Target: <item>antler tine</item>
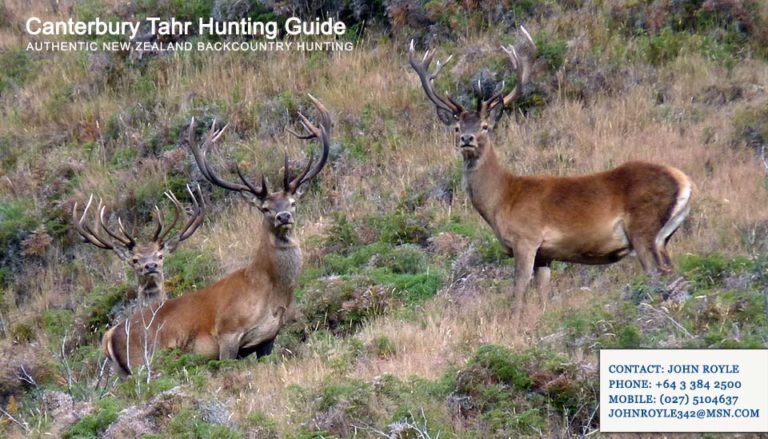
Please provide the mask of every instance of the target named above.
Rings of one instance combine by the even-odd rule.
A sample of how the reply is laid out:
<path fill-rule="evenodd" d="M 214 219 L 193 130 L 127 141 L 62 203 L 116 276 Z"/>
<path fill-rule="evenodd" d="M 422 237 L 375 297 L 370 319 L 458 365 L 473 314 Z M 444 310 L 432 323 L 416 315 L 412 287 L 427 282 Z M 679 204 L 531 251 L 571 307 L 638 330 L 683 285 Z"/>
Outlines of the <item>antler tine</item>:
<path fill-rule="evenodd" d="M 501 45 L 502 50 L 506 53 L 513 69 L 517 75 L 517 83 L 513 90 L 503 98 L 503 106 L 507 107 L 519 97 L 530 81 L 531 73 L 534 61 L 537 55 L 537 48 L 530 34 L 524 26 L 519 27 L 524 36 L 523 48 L 528 48 L 527 52 L 521 49 L 520 52 L 511 44 L 508 49 Z M 489 101 L 491 108 L 497 104 Z"/>
<path fill-rule="evenodd" d="M 158 237 L 159 237 L 163 229 L 163 226 L 162 215 L 158 206 L 156 205 L 155 204 L 154 209 L 157 219 L 157 225 L 155 231 L 153 235 L 152 241 L 158 241 Z"/>
<path fill-rule="evenodd" d="M 305 179 L 310 170 L 314 160 L 314 155 L 310 151 L 310 155 L 306 165 L 302 171 L 294 180 L 294 182 L 300 182 Z M 298 188 L 299 184 L 296 184 L 295 187 L 293 185 L 289 186 L 290 192 L 294 192 Z"/>
<path fill-rule="evenodd" d="M 433 81 L 437 76 L 445 65 L 452 59 L 452 55 L 448 57 L 444 63 L 437 61 L 436 67 L 433 73 L 429 73 L 428 70 L 436 49 L 426 51 L 420 64 L 415 59 L 415 45 L 414 40 L 411 40 L 408 55 L 409 63 L 419 76 L 422 87 L 430 100 L 434 103 L 438 110 L 442 110 L 447 111 L 453 114 L 457 114 L 463 112 L 463 107 L 450 98 L 444 99 L 438 96 L 434 90 Z"/>
<path fill-rule="evenodd" d="M 283 179 L 284 191 L 288 192 L 289 190 L 290 179 L 289 170 L 289 161 L 287 148 L 284 152 L 284 168 Z"/>
<path fill-rule="evenodd" d="M 228 126 L 228 124 L 219 130 L 216 130 L 216 121 L 214 120 L 211 128 L 204 138 L 202 151 L 196 144 L 193 139 L 194 121 L 194 117 L 190 124 L 190 138 L 189 145 L 197 164 L 201 172 L 206 179 L 213 184 L 228 190 L 243 192 L 249 192 L 262 200 L 266 195 L 264 190 L 256 190 L 252 184 L 242 175 L 238 167 L 236 166 L 240 179 L 244 184 L 233 183 L 225 181 L 215 173 L 207 160 L 207 153 L 211 146 L 219 140 Z M 264 185 L 262 189 L 267 188 Z"/>
<path fill-rule="evenodd" d="M 132 244 L 133 245 L 135 245 L 135 241 L 133 239 L 130 235 L 125 229 L 123 225 L 122 220 L 119 216 L 118 219 L 118 227 L 120 231 Z M 135 228 L 134 226 L 134 230 L 135 232 Z"/>
<path fill-rule="evenodd" d="M 297 137 L 303 139 L 311 139 L 316 138 L 320 139 L 322 146 L 322 151 L 320 159 L 314 167 L 311 167 L 315 157 L 311 154 L 307 165 L 299 176 L 290 181 L 286 189 L 289 193 L 295 193 L 301 185 L 310 180 L 320 173 L 327 161 L 330 148 L 330 132 L 332 128 L 332 120 L 329 111 L 320 101 L 310 94 L 307 94 L 318 111 L 320 123 L 319 127 L 315 125 L 305 116 L 301 113 L 297 113 L 304 128 L 309 134 L 303 136 L 299 136 L 292 132 Z"/>
<path fill-rule="evenodd" d="M 527 29 L 522 25 L 521 24 L 520 28 L 524 35 L 532 46 L 533 46 L 534 49 L 536 49 L 535 43 L 533 39 Z"/>
<path fill-rule="evenodd" d="M 159 244 L 163 243 L 168 235 L 174 228 L 178 222 L 180 216 L 184 209 L 175 197 L 174 195 L 173 197 L 169 197 L 174 205 L 174 218 L 170 226 L 166 228 L 162 234 L 153 238 L 153 240 Z M 158 218 L 159 222 L 162 218 L 161 210 L 156 206 Z M 168 196 L 167 193 L 171 191 L 166 191 L 166 196 Z"/>
<path fill-rule="evenodd" d="M 321 126 L 324 128 L 328 136 L 331 135 L 333 123 L 329 112 L 325 105 L 312 95 L 308 93 L 308 96 L 317 109 L 319 114 Z"/>
<path fill-rule="evenodd" d="M 249 192 L 256 196 L 258 198 L 263 200 L 269 193 L 266 177 L 262 174 L 261 185 L 261 189 L 257 190 L 253 184 L 245 178 L 240 169 L 238 164 L 235 163 L 236 172 L 241 180 L 247 187 Z"/>
<path fill-rule="evenodd" d="M 290 128 L 286 128 L 286 130 L 294 136 L 299 139 L 304 140 L 312 139 L 316 137 L 314 134 L 300 134 Z"/>
<path fill-rule="evenodd" d="M 77 215 L 77 202 L 74 204 L 72 213 L 73 217 L 73 223 L 77 231 L 84 241 L 84 242 L 88 242 L 102 249 L 114 249 L 113 245 L 102 238 L 98 236 L 98 234 L 93 231 L 90 226 L 85 220 L 89 209 L 93 200 L 93 194 L 91 194 L 82 215 L 78 220 Z"/>
<path fill-rule="evenodd" d="M 122 225 L 121 219 L 118 216 L 118 223 L 119 229 L 124 236 L 120 236 L 115 233 L 107 226 L 104 218 L 105 216 L 106 206 L 103 206 L 100 199 L 99 206 L 99 223 L 102 229 L 107 232 L 109 236 L 116 240 L 129 249 L 133 248 L 136 243 L 125 230 Z"/>
<path fill-rule="evenodd" d="M 180 242 L 190 237 L 202 223 L 204 216 L 205 201 L 199 185 L 196 186 L 201 198 L 200 204 L 188 184 L 185 188 L 190 195 L 193 203 L 192 214 L 180 231 L 167 241 L 172 241 L 176 240 Z M 174 205 L 178 217 L 178 213 L 186 211 L 180 202 L 172 191 L 168 190 L 164 194 Z M 167 235 L 173 228 L 173 225 L 161 238 L 160 242 L 161 246 Z"/>
<path fill-rule="evenodd" d="M 453 58 L 453 54 L 452 54 L 448 56 L 444 62 L 442 62 L 439 60 L 436 61 L 436 67 L 434 71 L 430 75 L 429 79 L 432 81 L 436 78 L 444 66 L 448 64 L 452 59 Z M 432 55 L 431 57 L 430 55 L 430 61 L 435 52 L 433 48 Z"/>

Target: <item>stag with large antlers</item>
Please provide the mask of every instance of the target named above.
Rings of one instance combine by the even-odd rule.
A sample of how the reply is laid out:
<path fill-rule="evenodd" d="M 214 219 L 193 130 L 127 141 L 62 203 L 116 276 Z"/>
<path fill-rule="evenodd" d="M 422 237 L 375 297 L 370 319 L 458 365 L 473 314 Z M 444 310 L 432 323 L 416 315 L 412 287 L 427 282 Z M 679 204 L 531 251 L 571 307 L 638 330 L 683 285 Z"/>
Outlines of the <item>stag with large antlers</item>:
<path fill-rule="evenodd" d="M 93 195 L 90 196 L 81 215 L 78 215 L 78 203 L 73 206 L 73 223 L 78 233 L 84 241 L 102 249 L 114 251 L 120 259 L 128 263 L 134 269 L 138 283 L 137 295 L 140 307 L 166 300 L 167 296 L 164 287 L 163 257 L 175 251 L 180 243 L 193 235 L 203 221 L 205 205 L 202 195 L 199 203 L 191 189 L 186 186 L 194 205 L 186 222 L 175 234 L 171 235 L 181 216 L 186 210 L 171 191 L 166 191 L 164 195 L 171 201 L 174 207 L 174 216 L 170 225 L 165 224 L 161 210 L 156 205 L 154 211 L 157 223 L 151 241 L 139 241 L 126 231 L 121 218 L 117 217 L 118 231 L 111 230 L 105 219 L 107 209 L 100 200 L 96 210 L 97 224 L 91 225 L 88 221 L 88 213 L 93 201 Z M 100 231 L 106 232 L 105 237 Z"/>
<path fill-rule="evenodd" d="M 534 274 L 544 304 L 549 296 L 550 264 L 554 260 L 584 264 L 607 264 L 615 262 L 634 251 L 637 255 L 644 270 L 650 275 L 672 272 L 673 266 L 666 245 L 688 214 L 693 185 L 688 176 L 674 167 L 644 162 L 629 162 L 607 172 L 573 177 L 532 176 L 515 176 L 502 165 L 489 136 L 492 111 L 512 105 L 524 92 L 530 80 L 537 49 L 529 33 L 521 26 L 524 41 L 521 47 L 503 48 L 517 77 L 517 84 L 509 94 L 498 93 L 486 100 L 479 98 L 476 110 L 469 110 L 449 97 L 442 98 L 434 89 L 433 81 L 444 64 L 438 63 L 433 73 L 428 72 L 435 51 L 428 51 L 420 62 L 416 59 L 412 42 L 409 52 L 409 63 L 418 75 L 425 93 L 435 106 L 441 119 L 455 130 L 456 145 L 462 156 L 464 184 L 472 204 L 492 229 L 507 254 L 515 257 L 515 312 L 519 314 L 528 284 Z"/>
<path fill-rule="evenodd" d="M 327 110 L 317 99 L 309 97 L 319 113 L 320 125 L 316 126 L 302 114 L 298 116 L 306 132 L 302 135 L 289 130 L 293 135 L 301 139 L 318 139 L 322 145 L 322 153 L 316 164 L 311 154 L 302 171 L 295 177 L 291 176 L 286 155 L 282 188 L 271 193 L 266 178 L 262 176 L 258 186 L 246 178 L 237 167 L 239 182 L 228 181 L 216 174 L 206 156 L 227 127 L 216 130 L 215 122 L 205 137 L 201 148 L 194 141 L 194 120 L 190 125 L 189 145 L 202 175 L 214 185 L 250 196 L 263 214 L 262 238 L 255 249 L 250 264 L 205 288 L 167 301 L 159 308 L 149 308 L 110 329 L 104 336 L 103 343 L 104 351 L 123 375 L 132 373 L 138 365 L 145 364 L 147 347 L 160 348 L 178 348 L 210 358 L 230 359 L 255 353 L 260 356 L 271 352 L 274 339 L 292 312 L 294 299 L 293 293 L 302 265 L 301 249 L 294 233 L 296 203 L 301 194 L 300 188 L 320 173 L 328 158 L 330 143 L 331 119 Z"/>

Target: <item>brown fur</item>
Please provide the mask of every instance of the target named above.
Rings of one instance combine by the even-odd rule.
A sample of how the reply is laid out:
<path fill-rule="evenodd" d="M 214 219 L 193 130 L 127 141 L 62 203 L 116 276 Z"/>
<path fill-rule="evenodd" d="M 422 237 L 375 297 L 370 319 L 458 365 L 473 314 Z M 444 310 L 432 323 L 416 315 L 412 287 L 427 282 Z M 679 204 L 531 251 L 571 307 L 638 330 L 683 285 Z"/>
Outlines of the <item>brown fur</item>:
<path fill-rule="evenodd" d="M 427 51 L 421 61 L 417 61 L 413 41 L 409 50 L 409 63 L 416 72 L 427 97 L 434 103 L 441 120 L 455 130 L 457 145 L 464 160 L 464 183 L 472 204 L 492 229 L 508 255 L 515 257 L 515 313 L 521 311 L 523 296 L 534 273 L 544 304 L 549 293 L 550 265 L 554 260 L 586 264 L 606 264 L 616 262 L 634 250 L 646 272 L 655 276 L 659 270 L 665 273 L 673 271 L 672 262 L 666 247 L 669 239 L 687 215 L 693 186 L 689 178 L 677 168 L 642 162 L 629 162 L 607 172 L 575 177 L 515 176 L 501 165 L 489 137 L 491 114 L 495 109 L 511 106 L 523 92 L 530 80 L 537 51 L 536 45 L 527 30 L 521 26 L 524 37 L 521 47 L 502 48 L 508 56 L 518 80 L 513 90 L 506 95 L 500 92 L 485 100 L 478 100 L 477 111 L 469 111 L 453 99 L 440 97 L 434 90 L 433 81 L 444 65 L 439 63 L 433 72 L 428 72 L 435 50 Z"/>
<path fill-rule="evenodd" d="M 242 184 L 225 181 L 215 173 L 206 159 L 207 151 L 221 136 L 226 127 L 217 130 L 214 122 L 204 141 L 202 151 L 194 141 L 194 118 L 189 127 L 189 145 L 202 175 L 213 184 L 229 190 L 250 194 L 263 215 L 261 239 L 250 264 L 210 286 L 174 299 L 144 308 L 125 322 L 121 322 L 105 334 L 103 344 L 105 353 L 120 368 L 129 374 L 137 365 L 150 366 L 152 356 L 157 349 L 177 348 L 213 359 L 232 359 L 255 352 L 260 356 L 271 352 L 272 342 L 281 328 L 293 313 L 293 291 L 301 270 L 302 258 L 300 247 L 294 236 L 296 198 L 301 195 L 300 187 L 319 174 L 328 159 L 332 121 L 327 110 L 320 102 L 310 95 L 310 99 L 318 110 L 321 123 L 318 128 L 299 112 L 299 118 L 306 134 L 291 133 L 301 139 L 319 139 L 323 145 L 319 161 L 313 166 L 314 161 L 311 155 L 303 171 L 291 179 L 287 154 L 284 161 L 283 190 L 270 193 L 264 176 L 258 189 L 237 170 Z"/>
<path fill-rule="evenodd" d="M 239 349 L 251 347 L 274 338 L 282 325 L 282 311 L 293 306 L 293 291 L 301 263 L 301 253 L 297 242 L 291 237 L 286 241 L 274 239 L 268 230 L 257 250 L 250 265 L 207 287 L 144 309 L 130 319 L 128 325 L 124 322 L 119 323 L 104 334 L 103 349 L 106 355 L 125 372 L 129 374 L 137 367 L 145 363 L 145 347 L 150 354 L 161 348 L 177 348 L 213 359 L 235 358 Z M 298 266 L 286 267 L 286 259 Z M 279 275 L 287 271 L 294 274 L 289 277 Z M 292 254 L 285 259 L 281 253 Z M 265 220 L 265 227 L 270 229 L 269 223 Z"/>
<path fill-rule="evenodd" d="M 468 116 L 461 116 L 457 126 L 464 160 L 464 174 L 466 189 L 473 205 L 491 227 L 507 253 L 516 258 L 515 279 L 515 295 L 518 310 L 527 286 L 534 271 L 545 302 L 549 287 L 549 266 L 554 260 L 586 264 L 606 264 L 616 262 L 634 250 L 646 272 L 652 275 L 671 272 L 673 267 L 665 244 L 687 212 L 692 186 L 689 178 L 676 168 L 644 162 L 629 162 L 609 171 L 589 175 L 569 177 L 535 176 L 515 176 L 501 165 L 486 130 Z M 673 212 L 678 216 L 669 226 L 670 233 L 660 237 L 661 230 L 670 222 Z M 469 138 L 467 132 L 474 136 L 469 144 L 461 143 Z"/>

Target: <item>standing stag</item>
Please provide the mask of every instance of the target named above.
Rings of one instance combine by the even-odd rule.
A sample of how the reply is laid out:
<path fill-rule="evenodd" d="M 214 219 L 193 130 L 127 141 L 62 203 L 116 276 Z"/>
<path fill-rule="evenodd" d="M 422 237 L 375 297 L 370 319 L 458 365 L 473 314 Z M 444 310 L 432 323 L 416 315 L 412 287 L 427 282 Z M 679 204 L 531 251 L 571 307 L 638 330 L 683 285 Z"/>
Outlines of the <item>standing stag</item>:
<path fill-rule="evenodd" d="M 454 127 L 457 146 L 463 158 L 463 175 L 466 190 L 474 207 L 490 226 L 507 254 L 515 257 L 515 312 L 520 313 L 525 292 L 534 272 L 543 303 L 549 298 L 550 263 L 555 260 L 584 264 L 607 264 L 617 262 L 632 251 L 636 253 L 645 272 L 655 277 L 659 272 L 670 273 L 673 267 L 666 245 L 688 214 L 693 184 L 687 175 L 673 167 L 637 161 L 626 163 L 609 171 L 581 176 L 566 177 L 514 175 L 501 164 L 489 135 L 492 110 L 500 110 L 516 101 L 530 80 L 537 49 L 528 32 L 521 26 L 525 41 L 520 49 L 503 47 L 517 76 L 517 85 L 506 96 L 501 91 L 487 100 L 479 99 L 476 110 L 468 110 L 451 98 L 438 96 L 433 87 L 433 80 L 444 65 L 439 62 L 432 73 L 428 72 L 435 51 L 428 51 L 420 63 L 416 60 L 412 41 L 409 52 L 409 63 L 419 76 L 422 87 L 445 124 Z"/>
<path fill-rule="evenodd" d="M 194 143 L 194 119 L 189 128 L 189 144 L 200 171 L 208 181 L 225 189 L 251 195 L 262 214 L 262 238 L 255 249 L 250 264 L 210 286 L 165 302 L 157 307 L 146 308 L 129 319 L 109 329 L 103 339 L 103 349 L 122 375 L 130 374 L 136 366 L 148 364 L 155 349 L 166 348 L 177 348 L 210 358 L 232 359 L 255 352 L 259 355 L 270 354 L 274 340 L 292 309 L 294 299 L 293 293 L 302 265 L 301 249 L 294 233 L 296 201 L 301 194 L 300 187 L 319 174 L 327 161 L 330 144 L 331 117 L 325 107 L 318 100 L 309 96 L 320 115 L 320 127 L 315 126 L 300 112 L 299 117 L 306 133 L 300 134 L 287 130 L 300 139 L 318 139 L 323 144 L 320 160 L 313 166 L 314 158 L 311 154 L 307 164 L 299 175 L 292 178 L 289 173 L 288 158 L 286 154 L 282 189 L 275 192 L 268 191 L 267 180 L 262 176 L 259 188 L 237 171 L 241 183 L 225 181 L 214 172 L 206 157 L 208 151 L 221 136 L 226 127 L 217 131 L 214 125 L 204 138 L 202 149 Z"/>
<path fill-rule="evenodd" d="M 164 288 L 163 258 L 177 249 L 179 244 L 193 235 L 203 221 L 205 205 L 202 195 L 199 204 L 191 189 L 186 187 L 193 201 L 191 213 L 185 225 L 174 236 L 168 237 L 185 210 L 171 191 L 166 191 L 165 195 L 174 205 L 174 217 L 169 227 L 164 225 L 161 211 L 156 205 L 154 209 L 157 223 L 151 242 L 139 242 L 126 231 L 120 218 L 117 218 L 118 232 L 114 232 L 105 221 L 106 208 L 100 200 L 97 209 L 98 225 L 91 226 L 87 220 L 88 212 L 93 201 L 93 195 L 91 195 L 82 213 L 78 218 L 76 202 L 73 208 L 73 223 L 77 231 L 84 241 L 102 249 L 113 250 L 121 260 L 128 262 L 135 271 L 138 284 L 138 303 L 140 307 L 167 300 L 167 295 Z M 108 236 L 100 235 L 99 229 L 103 230 Z"/>

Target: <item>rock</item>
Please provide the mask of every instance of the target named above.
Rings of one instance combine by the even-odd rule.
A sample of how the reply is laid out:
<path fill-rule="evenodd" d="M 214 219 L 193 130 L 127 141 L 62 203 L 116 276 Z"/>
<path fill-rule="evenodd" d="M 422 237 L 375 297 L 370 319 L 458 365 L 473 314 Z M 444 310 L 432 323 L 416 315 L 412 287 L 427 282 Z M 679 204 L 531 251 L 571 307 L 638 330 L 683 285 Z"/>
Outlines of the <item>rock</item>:
<path fill-rule="evenodd" d="M 455 260 L 452 267 L 452 279 L 455 281 L 464 277 L 473 272 L 476 267 L 482 265 L 482 256 L 473 244 L 468 249 Z"/>
<path fill-rule="evenodd" d="M 232 415 L 228 408 L 223 404 L 217 401 L 201 401 L 199 404 L 199 409 L 202 415 L 202 420 L 206 423 L 231 427 L 232 423 L 230 420 Z"/>
<path fill-rule="evenodd" d="M 124 409 L 119 413 L 116 421 L 111 424 L 102 436 L 104 438 L 112 438 L 139 437 L 151 434 L 160 434 L 167 429 L 168 422 L 184 408 L 192 407 L 199 411 L 201 420 L 209 424 L 224 425 L 228 427 L 236 427 L 230 419 L 231 413 L 225 404 L 214 400 L 198 400 L 195 396 L 187 394 L 179 385 L 174 388 L 159 394 L 146 403 L 132 406 Z"/>
<path fill-rule="evenodd" d="M 662 289 L 662 299 L 668 301 L 680 304 L 686 301 L 691 297 L 690 291 L 691 285 L 685 278 L 679 277 Z"/>
<path fill-rule="evenodd" d="M 724 279 L 723 284 L 726 289 L 733 290 L 739 290 L 748 288 L 752 283 L 753 279 L 751 273 L 743 273 L 739 274 L 734 274 L 730 275 Z"/>
<path fill-rule="evenodd" d="M 127 407 L 118 414 L 117 420 L 113 422 L 103 434 L 102 438 L 112 438 L 139 437 L 150 434 L 159 434 L 166 422 L 181 409 L 183 400 L 186 395 L 178 386 L 156 396 L 146 404 Z"/>
<path fill-rule="evenodd" d="M 440 255 L 451 256 L 456 256 L 467 247 L 467 238 L 457 234 L 449 232 L 444 232 L 433 237 L 429 238 L 430 250 L 431 250 Z"/>
<path fill-rule="evenodd" d="M 476 73 L 476 74 L 472 76 L 471 81 L 472 86 L 477 96 L 481 97 L 483 99 L 487 99 L 494 95 L 497 91 L 497 88 L 500 88 L 501 84 L 496 81 L 496 75 L 487 68 L 483 68 Z"/>
<path fill-rule="evenodd" d="M 212 12 L 212 17 L 217 21 L 235 21 L 246 17 L 251 10 L 251 1 L 247 0 L 216 0 L 213 5 Z"/>
<path fill-rule="evenodd" d="M 42 401 L 48 412 L 49 416 L 53 421 L 48 434 L 54 437 L 61 437 L 63 432 L 76 423 L 85 416 L 92 412 L 94 406 L 89 402 L 75 402 L 72 396 L 66 393 L 58 391 L 45 391 L 42 397 Z"/>

